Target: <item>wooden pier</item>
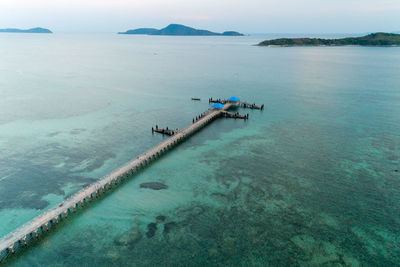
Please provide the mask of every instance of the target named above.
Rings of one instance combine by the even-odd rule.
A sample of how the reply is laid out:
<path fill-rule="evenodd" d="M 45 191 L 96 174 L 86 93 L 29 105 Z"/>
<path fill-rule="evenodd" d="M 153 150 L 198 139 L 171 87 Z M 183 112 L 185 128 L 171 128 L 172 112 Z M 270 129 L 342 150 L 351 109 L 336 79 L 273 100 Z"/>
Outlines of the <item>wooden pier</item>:
<path fill-rule="evenodd" d="M 249 114 L 243 115 L 242 115 L 238 113 L 229 112 L 225 111 L 222 111 L 222 116 L 226 118 L 244 119 L 246 120 L 249 118 Z"/>
<path fill-rule="evenodd" d="M 228 100 L 220 99 L 216 99 L 210 98 L 209 101 L 209 103 L 219 103 L 224 104 L 228 102 Z"/>
<path fill-rule="evenodd" d="M 264 105 L 259 106 L 254 103 L 255 104 L 251 104 L 244 102 L 240 102 L 241 107 L 245 108 L 256 109 L 262 110 L 264 109 Z"/>
<path fill-rule="evenodd" d="M 209 103 L 219 103 L 224 105 L 228 103 L 233 103 L 238 105 L 244 108 L 246 108 L 262 110 L 264 109 L 264 104 L 262 105 L 256 105 L 255 103 L 251 104 L 246 102 L 240 101 L 232 101 L 224 99 L 217 99 L 209 98 Z"/>
<path fill-rule="evenodd" d="M 172 136 L 178 133 L 179 131 L 178 129 L 172 130 L 173 129 L 168 129 L 168 127 L 165 129 L 159 129 L 157 125 L 156 128 L 152 128 L 152 133 L 154 133 L 154 132 L 170 136 Z"/>
<path fill-rule="evenodd" d="M 110 189 L 114 187 L 160 157 L 168 151 L 188 138 L 217 118 L 223 116 L 223 114 L 233 106 L 238 104 L 232 103 L 226 103 L 222 109 L 213 109 L 204 113 L 195 121 L 185 129 L 174 133 L 171 137 L 132 160 L 116 170 L 83 189 L 64 201 L 59 205 L 40 215 L 4 237 L 0 241 L 0 263 L 10 255 L 14 254 L 20 247 L 27 246 L 30 240 L 39 238 L 41 234 L 48 231 L 61 220 L 66 218 L 78 209 L 84 207 L 87 203 L 104 194 Z"/>

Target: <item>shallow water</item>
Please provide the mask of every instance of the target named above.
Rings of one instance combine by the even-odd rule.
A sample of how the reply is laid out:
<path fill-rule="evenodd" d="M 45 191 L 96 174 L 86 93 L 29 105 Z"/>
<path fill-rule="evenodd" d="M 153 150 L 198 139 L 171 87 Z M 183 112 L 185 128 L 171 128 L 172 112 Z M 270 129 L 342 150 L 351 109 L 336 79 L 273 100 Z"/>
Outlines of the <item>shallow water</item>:
<path fill-rule="evenodd" d="M 216 38 L 98 35 L 0 35 L 0 120 L 0 237 L 4 235 L 60 202 L 83 186 L 108 173 L 161 141 L 163 137 L 151 134 L 149 130 L 154 125 L 183 128 L 197 115 L 208 108 L 207 97 L 228 97 L 232 95 L 267 106 L 264 111 L 238 109 L 242 113 L 250 113 L 250 121 L 219 119 L 108 195 L 71 217 L 38 242 L 7 262 L 10 266 L 115 265 L 241 266 L 316 265 L 341 266 L 396 266 L 400 260 L 400 172 L 394 172 L 400 168 L 400 49 L 348 47 L 326 48 L 262 48 L 253 46 L 262 37 Z M 140 183 L 159 182 L 169 186 L 163 190 L 140 189 Z M 190 97 L 202 97 L 202 102 L 191 102 Z"/>

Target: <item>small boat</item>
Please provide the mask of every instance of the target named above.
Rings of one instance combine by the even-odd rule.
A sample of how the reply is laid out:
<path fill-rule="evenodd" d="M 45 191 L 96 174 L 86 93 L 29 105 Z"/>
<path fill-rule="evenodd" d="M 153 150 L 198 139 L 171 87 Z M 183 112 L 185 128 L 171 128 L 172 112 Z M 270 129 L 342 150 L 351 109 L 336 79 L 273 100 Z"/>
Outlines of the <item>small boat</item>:
<path fill-rule="evenodd" d="M 200 101 L 202 99 L 198 98 L 190 98 L 194 101 Z"/>

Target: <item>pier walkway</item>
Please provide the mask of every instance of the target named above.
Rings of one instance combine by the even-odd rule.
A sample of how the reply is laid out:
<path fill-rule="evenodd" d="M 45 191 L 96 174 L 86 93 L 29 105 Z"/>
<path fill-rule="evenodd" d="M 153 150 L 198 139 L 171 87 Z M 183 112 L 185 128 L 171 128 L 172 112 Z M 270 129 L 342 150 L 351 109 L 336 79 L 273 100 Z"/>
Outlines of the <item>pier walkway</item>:
<path fill-rule="evenodd" d="M 260 106 L 253 103 L 253 104 L 241 101 L 237 98 L 233 98 L 236 100 L 234 101 L 233 101 L 229 99 L 217 99 L 209 98 L 209 103 L 218 103 L 222 104 L 231 103 L 235 103 L 240 106 L 244 108 L 256 109 L 263 110 L 264 108 L 264 104 L 260 105 Z"/>
<path fill-rule="evenodd" d="M 4 237 L 0 241 L 0 264 L 9 254 L 14 254 L 17 249 L 22 246 L 27 246 L 31 239 L 38 238 L 40 234 L 47 231 L 61 220 L 65 218 L 71 213 L 84 206 L 88 202 L 100 196 L 117 184 L 130 176 L 161 156 L 168 151 L 195 133 L 220 116 L 236 104 L 226 103 L 222 109 L 215 109 L 211 110 L 198 120 L 183 130 L 176 133 L 166 140 L 137 157 L 116 170 L 81 190 L 66 200 L 56 207 L 35 218 Z"/>

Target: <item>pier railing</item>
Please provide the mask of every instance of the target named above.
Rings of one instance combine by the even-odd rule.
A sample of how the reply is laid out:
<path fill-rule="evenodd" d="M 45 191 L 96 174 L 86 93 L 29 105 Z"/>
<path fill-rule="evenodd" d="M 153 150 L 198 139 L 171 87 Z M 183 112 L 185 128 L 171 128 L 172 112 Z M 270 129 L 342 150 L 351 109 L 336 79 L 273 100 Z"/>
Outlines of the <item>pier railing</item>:
<path fill-rule="evenodd" d="M 14 254 L 17 249 L 23 246 L 27 246 L 31 239 L 37 239 L 43 233 L 47 231 L 61 220 L 65 219 L 71 213 L 82 207 L 91 200 L 98 197 L 119 183 L 146 166 L 189 137 L 201 129 L 220 116 L 235 104 L 230 103 L 226 103 L 223 109 L 215 109 L 208 112 L 198 120 L 183 130 L 178 132 L 156 146 L 132 160 L 116 170 L 81 190 L 67 199 L 57 206 L 49 210 L 30 221 L 4 237 L 0 241 L 0 262 L 11 254 Z"/>

